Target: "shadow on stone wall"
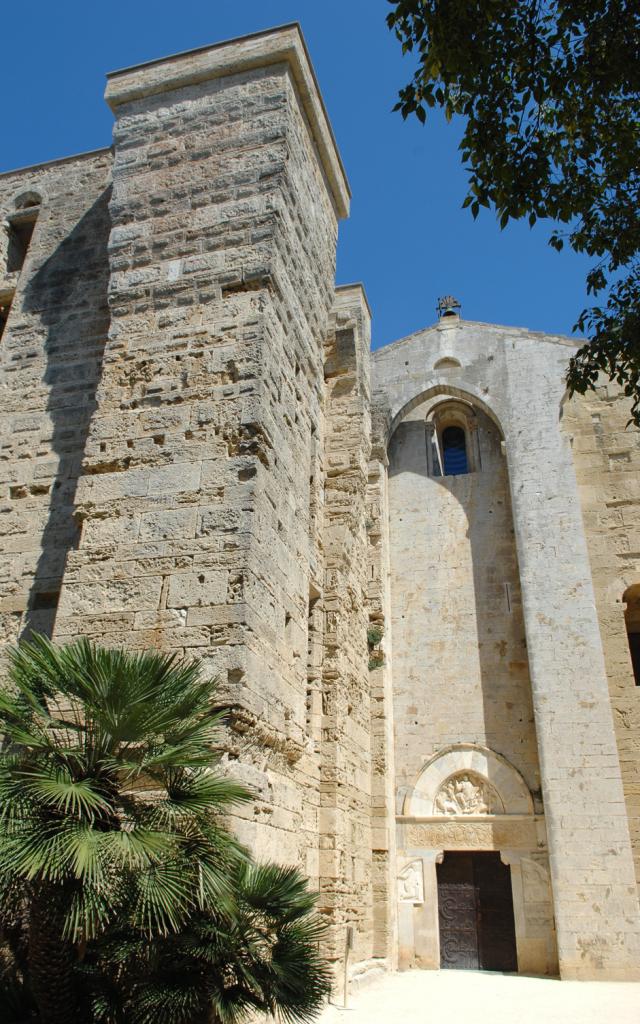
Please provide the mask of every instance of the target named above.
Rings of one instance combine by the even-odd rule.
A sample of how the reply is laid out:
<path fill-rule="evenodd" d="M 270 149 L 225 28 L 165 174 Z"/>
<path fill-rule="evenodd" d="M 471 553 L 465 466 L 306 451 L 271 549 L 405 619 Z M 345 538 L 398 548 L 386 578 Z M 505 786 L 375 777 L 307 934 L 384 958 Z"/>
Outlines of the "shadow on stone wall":
<path fill-rule="evenodd" d="M 49 505 L 41 542 L 41 551 L 33 579 L 22 627 L 21 640 L 36 632 L 51 636 L 54 628 L 60 590 L 69 552 L 78 546 L 79 526 L 74 517 L 76 492 L 92 416 L 97 405 L 96 394 L 101 375 L 109 324 L 107 297 L 109 274 L 107 247 L 110 228 L 109 205 L 110 188 L 103 192 L 32 278 L 25 293 L 22 309 L 46 330 L 44 383 L 48 389 L 46 408 L 50 418 L 51 435 L 41 438 L 42 448 L 47 444 L 57 468 L 52 475 L 35 482 L 35 489 L 48 487 Z"/>
<path fill-rule="evenodd" d="M 496 426 L 481 410 L 476 410 L 483 439 L 482 465 L 477 471 L 453 476 L 430 476 L 427 461 L 427 438 L 424 419 L 399 422 L 389 443 L 389 478 L 405 472 L 425 480 L 423 516 L 418 507 L 394 510 L 413 520 L 416 572 L 420 572 L 420 545 L 427 545 L 428 558 L 449 565 L 449 590 L 444 590 L 442 573 L 438 583 L 440 590 L 433 595 L 440 613 L 429 612 L 419 639 L 423 646 L 424 695 L 429 699 L 431 681 L 440 684 L 433 689 L 444 700 L 439 671 L 449 676 L 449 704 L 443 708 L 426 706 L 424 714 L 444 715 L 447 725 L 441 725 L 442 739 L 484 744 L 513 763 L 526 779 L 537 799 L 539 782 L 536 734 L 534 721 L 507 464 L 501 453 L 502 436 Z M 457 505 L 463 516 L 457 537 L 446 520 L 447 508 L 452 512 Z M 429 505 L 429 495 L 436 496 L 439 489 L 450 494 L 450 504 Z M 477 680 L 478 688 L 470 691 L 463 667 L 468 652 L 471 683 Z M 429 581 L 424 579 L 419 597 L 429 605 Z M 431 662 L 432 649 L 439 649 L 439 663 Z"/>

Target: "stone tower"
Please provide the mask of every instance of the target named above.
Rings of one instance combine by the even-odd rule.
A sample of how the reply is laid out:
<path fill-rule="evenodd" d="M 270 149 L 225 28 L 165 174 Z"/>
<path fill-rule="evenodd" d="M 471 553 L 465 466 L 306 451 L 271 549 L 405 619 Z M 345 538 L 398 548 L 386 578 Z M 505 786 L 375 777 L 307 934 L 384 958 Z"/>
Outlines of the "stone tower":
<path fill-rule="evenodd" d="M 330 927 L 326 951 L 338 965 L 353 929 L 352 973 L 399 966 L 446 967 L 450 939 L 465 924 L 460 906 L 446 919 L 447 892 L 469 892 L 465 872 L 484 878 L 490 916 L 505 911 L 512 948 L 492 953 L 496 965 L 573 977 L 631 977 L 637 969 L 639 918 L 632 854 L 638 847 L 640 702 L 629 655 L 640 563 L 634 531 L 639 509 L 637 433 L 624 432 L 625 401 L 606 387 L 581 402 L 565 403 L 563 373 L 572 348 L 566 339 L 463 321 L 455 314 L 370 356 L 370 313 L 362 286 L 334 287 L 337 226 L 350 207 L 348 186 L 300 29 L 289 26 L 109 74 L 106 95 L 115 119 L 114 147 L 0 175 L 0 429 L 2 437 L 0 627 L 5 644 L 38 629 L 61 641 L 81 634 L 114 646 L 163 649 L 201 658 L 229 715 L 226 760 L 257 797 L 235 822 L 238 832 L 258 855 L 301 865 L 311 879 Z M 471 935 L 481 967 L 486 934 Z"/>

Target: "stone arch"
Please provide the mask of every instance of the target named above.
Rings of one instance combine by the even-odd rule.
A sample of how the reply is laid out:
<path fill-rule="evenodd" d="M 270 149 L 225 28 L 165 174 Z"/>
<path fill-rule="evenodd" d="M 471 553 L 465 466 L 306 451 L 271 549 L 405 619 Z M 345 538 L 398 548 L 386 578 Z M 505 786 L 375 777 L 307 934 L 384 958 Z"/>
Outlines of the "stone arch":
<path fill-rule="evenodd" d="M 475 387 L 468 386 L 464 388 L 446 381 L 437 381 L 416 393 L 412 398 L 395 408 L 390 408 L 385 443 L 388 445 L 394 432 L 401 421 L 417 406 L 435 395 L 443 395 L 445 401 L 457 399 L 475 409 L 479 409 L 485 413 L 498 429 L 501 439 L 504 440 L 505 436 L 498 413 L 487 403 L 486 396 L 482 396 Z"/>
<path fill-rule="evenodd" d="M 435 806 L 438 795 L 446 784 L 456 776 L 467 776 L 476 777 L 486 784 L 488 790 L 496 793 L 500 803 L 496 805 L 497 813 L 525 815 L 532 815 L 534 811 L 532 796 L 522 776 L 505 758 L 489 749 L 478 745 L 461 743 L 450 746 L 438 752 L 423 768 L 413 789 L 404 795 L 402 812 L 405 817 L 433 817 L 443 813 Z"/>
<path fill-rule="evenodd" d="M 465 424 L 466 420 L 476 418 L 476 408 L 472 402 L 453 396 L 443 396 L 443 398 L 430 407 L 427 415 L 427 419 L 436 420 L 444 418 L 451 422 L 456 423 Z"/>
<path fill-rule="evenodd" d="M 450 356 L 444 356 L 438 359 L 434 364 L 433 369 L 436 370 L 445 370 L 462 368 L 462 364 L 457 358 Z"/>
<path fill-rule="evenodd" d="M 27 190 L 21 192 L 14 197 L 13 204 L 14 211 L 23 211 L 42 206 L 42 196 L 39 191 L 31 190 Z"/>

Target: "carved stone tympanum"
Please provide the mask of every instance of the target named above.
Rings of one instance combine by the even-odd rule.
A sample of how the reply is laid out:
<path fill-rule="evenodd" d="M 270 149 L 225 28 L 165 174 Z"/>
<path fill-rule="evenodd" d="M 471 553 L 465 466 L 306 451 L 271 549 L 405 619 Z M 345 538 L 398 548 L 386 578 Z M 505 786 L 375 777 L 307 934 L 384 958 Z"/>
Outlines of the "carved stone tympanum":
<path fill-rule="evenodd" d="M 470 772 L 461 772 L 448 779 L 442 786 L 436 796 L 434 809 L 436 814 L 449 815 L 472 815 L 495 814 L 503 813 L 504 809 L 501 800 L 494 788 L 477 774 Z"/>

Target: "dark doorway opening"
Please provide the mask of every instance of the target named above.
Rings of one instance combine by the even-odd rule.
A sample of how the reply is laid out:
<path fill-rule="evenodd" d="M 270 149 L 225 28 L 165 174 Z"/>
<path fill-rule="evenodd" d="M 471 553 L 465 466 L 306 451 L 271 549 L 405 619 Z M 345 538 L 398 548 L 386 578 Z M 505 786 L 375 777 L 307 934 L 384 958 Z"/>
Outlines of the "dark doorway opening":
<path fill-rule="evenodd" d="M 442 968 L 477 969 L 507 972 L 517 971 L 517 958 L 510 868 L 502 863 L 498 852 L 469 853 L 463 852 L 447 852 L 437 868 L 440 947 L 440 964 Z"/>

